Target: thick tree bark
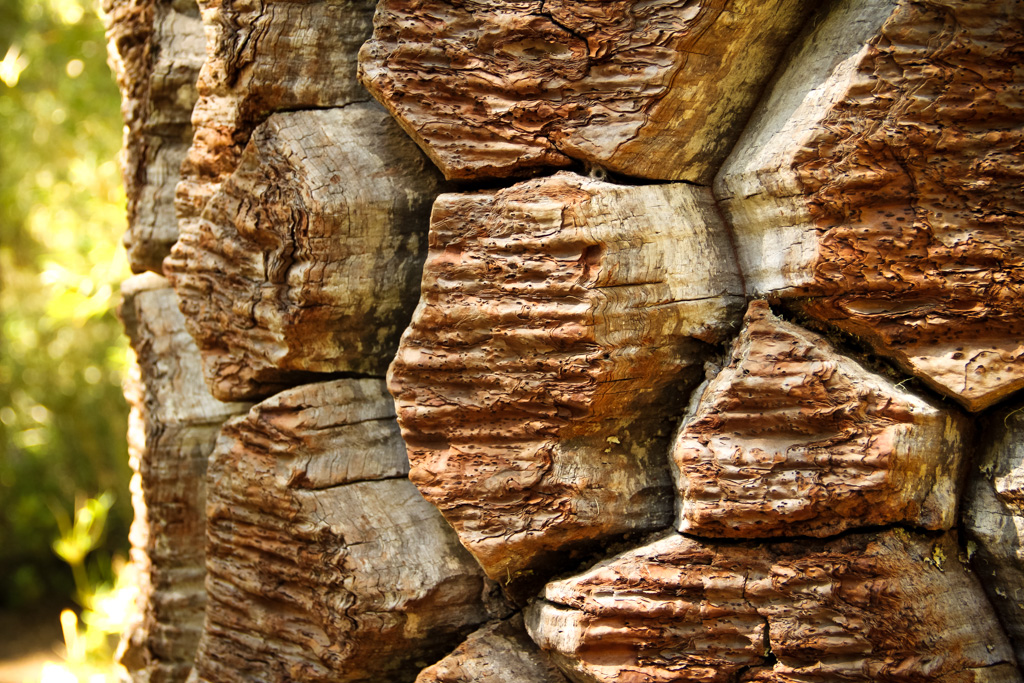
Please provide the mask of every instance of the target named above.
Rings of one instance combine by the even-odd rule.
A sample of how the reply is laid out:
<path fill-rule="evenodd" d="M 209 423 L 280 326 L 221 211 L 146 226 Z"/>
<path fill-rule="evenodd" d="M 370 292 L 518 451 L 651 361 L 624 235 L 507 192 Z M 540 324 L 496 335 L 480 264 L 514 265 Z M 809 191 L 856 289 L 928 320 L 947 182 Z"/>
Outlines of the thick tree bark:
<path fill-rule="evenodd" d="M 809 315 L 864 339 L 873 349 L 973 411 L 984 409 L 1024 386 L 1024 320 L 1019 303 L 1024 282 L 1024 167 L 1021 163 L 1024 109 L 1019 65 L 1024 53 L 1024 16 L 1018 2 L 845 0 L 800 39 L 716 180 L 716 194 L 734 229 L 739 257 L 750 294 L 785 299 Z"/>
<path fill-rule="evenodd" d="M 752 302 L 742 331 L 734 343 L 731 362 L 706 386 L 693 413 L 684 418 L 672 452 L 680 488 L 679 530 L 700 536 L 750 538 L 777 536 L 829 536 L 859 526 L 901 523 L 928 529 L 950 529 L 955 523 L 958 483 L 962 480 L 967 422 L 957 411 L 945 410 L 908 392 L 837 352 L 825 338 L 775 318 L 764 301 Z"/>
<path fill-rule="evenodd" d="M 389 116 L 375 103 L 358 103 L 341 108 L 274 114 L 255 130 L 235 170 L 211 197 L 200 219 L 189 223 L 164 266 L 181 298 L 190 329 L 203 354 L 205 371 L 214 395 L 225 400 L 254 399 L 315 378 L 313 373 L 346 372 L 384 376 L 417 299 L 430 204 L 438 193 L 438 174 Z"/>
<path fill-rule="evenodd" d="M 137 359 L 137 383 L 129 395 L 132 407 L 129 443 L 133 469 L 132 496 L 136 516 L 131 529 L 132 559 L 140 579 L 138 609 L 132 628 L 125 635 L 120 660 L 136 679 L 158 683 L 183 681 L 191 670 L 205 612 L 205 482 L 207 461 L 223 421 L 248 409 L 248 404 L 219 402 L 210 395 L 202 379 L 199 352 L 185 327 L 176 296 L 166 279 L 148 272 L 124 282 L 120 313 Z"/>
<path fill-rule="evenodd" d="M 224 428 L 210 463 L 207 560 L 209 604 L 193 680 L 214 683 L 239 681 L 412 681 L 424 662 L 433 661 L 458 644 L 460 637 L 487 618 L 484 576 L 435 509 L 426 502 L 404 476 L 408 468 L 392 402 L 382 380 L 365 379 L 311 384 L 283 392 L 253 407 L 247 416 L 235 419 Z"/>
<path fill-rule="evenodd" d="M 104 0 L 103 7 L 108 13 L 108 36 L 111 60 L 123 97 L 122 111 L 126 126 L 122 168 L 128 202 L 128 228 L 124 240 L 132 270 L 161 272 L 161 263 L 177 239 L 178 229 L 173 200 L 180 167 L 192 140 L 191 113 L 197 99 L 196 79 L 205 57 L 205 38 L 198 8 L 193 0 Z"/>
<path fill-rule="evenodd" d="M 877 534 L 853 534 L 836 540 L 724 545 L 673 534 L 607 561 L 578 576 L 546 585 L 542 599 L 530 608 L 527 623 L 532 638 L 557 658 L 576 681 L 597 683 L 770 681 L 777 682 L 1020 681 L 1011 649 L 975 577 L 957 559 L 959 549 L 951 534 L 937 539 L 896 529 Z"/>
<path fill-rule="evenodd" d="M 741 284 L 710 191 L 680 184 L 639 187 L 617 186 L 564 172 L 542 180 L 525 182 L 497 192 L 441 196 L 435 205 L 420 302 L 391 369 L 390 382 L 412 465 L 411 478 L 448 519 L 491 578 L 511 583 L 523 572 L 548 574 L 552 556 L 628 531 L 658 529 L 669 523 L 672 505 L 665 453 L 670 417 L 680 410 L 680 394 L 695 384 L 703 357 L 733 329 L 739 312 Z"/>
<path fill-rule="evenodd" d="M 361 79 L 450 178 L 508 177 L 571 164 L 573 160 L 637 177 L 708 183 L 732 145 L 784 46 L 791 40 L 812 3 L 795 0 L 676 0 L 654 3 L 625 0 L 603 3 L 580 3 L 564 0 L 515 2 L 496 0 L 473 2 L 386 0 L 378 6 L 373 39 L 366 43 L 360 57 Z"/>
<path fill-rule="evenodd" d="M 200 2 L 207 39 L 207 58 L 197 80 L 199 98 L 191 117 L 196 130 L 183 167 L 176 200 L 180 231 L 184 234 L 201 234 L 200 222 L 207 203 L 236 168 L 253 130 L 273 112 L 341 106 L 370 99 L 356 79 L 356 52 L 369 34 L 374 3 L 370 0 L 272 2 L 268 5 L 230 0 L 204 0 Z"/>
<path fill-rule="evenodd" d="M 134 681 L 416 681 L 420 683 L 675 681 L 1019 683 L 1024 648 L 1020 402 L 992 407 L 1024 386 L 1021 244 L 1024 7 L 1012 0 L 685 1 L 379 0 L 357 0 L 201 1 L 201 21 L 188 0 L 109 0 L 111 42 L 124 98 L 132 268 L 166 271 L 171 284 L 153 273 L 125 284 L 124 318 L 142 367 L 134 414 L 137 512 L 133 555 L 147 583 L 123 658 Z M 205 61 L 196 78 L 199 32 L 206 36 Z M 170 189 L 178 179 L 174 226 Z"/>

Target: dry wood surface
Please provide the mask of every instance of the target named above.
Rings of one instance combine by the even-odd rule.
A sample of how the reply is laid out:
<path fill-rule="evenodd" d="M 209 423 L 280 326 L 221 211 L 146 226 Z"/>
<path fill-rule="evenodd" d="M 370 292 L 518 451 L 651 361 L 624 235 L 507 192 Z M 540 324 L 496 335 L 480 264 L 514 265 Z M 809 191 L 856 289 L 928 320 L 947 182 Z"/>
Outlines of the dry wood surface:
<path fill-rule="evenodd" d="M 192 141 L 191 113 L 197 99 L 196 80 L 205 57 L 205 39 L 199 9 L 193 0 L 104 0 L 103 6 L 107 16 L 107 39 L 110 46 L 110 57 L 122 94 L 122 113 L 126 128 L 122 167 L 127 198 L 128 229 L 123 238 L 133 272 L 153 271 L 160 274 L 162 262 L 177 238 L 178 228 L 174 205 L 175 189 L 180 177 L 180 167 Z"/>
<path fill-rule="evenodd" d="M 415 683 L 566 683 L 566 679 L 550 660 L 546 653 L 540 651 L 526 633 L 521 614 L 517 614 L 509 619 L 489 624 L 470 635 L 456 650 L 436 664 L 423 670 L 417 678 Z"/>
<path fill-rule="evenodd" d="M 135 517 L 130 531 L 131 557 L 141 586 L 132 626 L 125 635 L 121 661 L 135 679 L 158 683 L 182 683 L 191 670 L 205 612 L 205 506 L 207 461 L 224 420 L 248 410 L 247 404 L 218 402 L 209 393 L 202 379 L 199 351 L 186 329 L 174 292 L 165 278 L 147 272 L 123 283 L 120 313 L 137 359 L 136 374 L 128 395 L 132 406 L 129 447 L 134 474 L 131 485 Z"/>
<path fill-rule="evenodd" d="M 671 454 L 678 473 L 681 502 L 677 529 L 700 536 L 750 538 L 773 536 L 827 536 L 860 526 L 903 523 L 930 529 L 949 529 L 955 524 L 959 485 L 963 478 L 968 422 L 957 410 L 944 409 L 912 394 L 837 351 L 825 338 L 774 317 L 764 300 L 751 302 L 742 331 L 733 346 L 731 361 L 705 388 L 693 413 L 683 420 Z"/>
<path fill-rule="evenodd" d="M 675 533 L 606 561 L 578 576 L 550 583 L 527 613 L 528 633 L 579 683 L 745 682 L 804 683 L 931 681 L 937 683 L 1020 682 L 1012 651 L 975 577 L 960 563 L 958 545 L 950 534 L 938 538 L 896 530 L 870 534 L 851 534 L 835 540 L 729 544 L 708 542 Z"/>
<path fill-rule="evenodd" d="M 733 144 L 784 47 L 789 43 L 813 3 L 797 0 L 696 0 L 577 2 L 570 0 L 382 0 L 375 15 L 373 36 L 360 51 L 360 78 L 449 178 L 511 177 L 570 165 L 575 161 L 637 177 L 708 183 Z"/>
<path fill-rule="evenodd" d="M 716 180 L 716 193 L 733 230 L 749 294 L 788 299 L 808 314 L 866 340 L 877 352 L 974 411 L 986 408 L 1024 386 L 1024 318 L 1020 304 L 1024 283 L 1024 165 L 1021 160 L 1024 112 L 1024 14 L 1015 0 L 987 1 L 844 0 L 799 40 Z"/>
<path fill-rule="evenodd" d="M 315 380 L 313 373 L 347 372 L 383 377 L 418 298 L 430 206 L 438 191 L 439 175 L 383 109 L 373 103 L 358 103 L 339 108 L 275 114 L 255 130 L 235 171 L 222 182 L 199 219 L 189 221 L 165 266 L 178 294 L 190 328 L 202 351 L 206 376 L 215 396 L 227 400 L 262 398 L 290 386 Z"/>
<path fill-rule="evenodd" d="M 309 384 L 277 394 L 225 425 L 210 462 L 207 520 L 207 560 L 209 607 L 192 680 L 211 683 L 317 681 L 345 682 L 412 681 L 420 670 L 456 646 L 464 636 L 489 618 L 483 595 L 488 586 L 478 566 L 458 543 L 452 530 L 405 477 L 408 465 L 391 401 L 382 380 L 365 379 Z"/>
<path fill-rule="evenodd" d="M 113 61 L 124 97 L 130 259 L 134 270 L 157 270 L 126 282 L 122 314 L 140 363 L 132 385 L 133 557 L 144 579 L 137 620 L 126 636 L 123 660 L 134 683 L 414 683 L 1022 683 L 1013 650 L 1024 657 L 1024 410 L 1012 395 L 1024 386 L 1024 164 L 1024 4 L 1012 0 L 199 0 L 105 0 Z"/>
<path fill-rule="evenodd" d="M 371 99 L 356 79 L 357 50 L 370 33 L 374 2 L 370 0 L 286 0 L 265 3 L 228 0 L 203 0 L 199 2 L 207 41 L 206 58 L 196 83 L 199 98 L 192 113 L 194 137 L 182 167 L 176 198 L 180 233 L 189 233 L 200 219 L 208 200 L 217 192 L 220 184 L 235 170 L 253 130 L 274 112 L 342 106 Z"/>
<path fill-rule="evenodd" d="M 989 416 L 981 428 L 984 438 L 980 456 L 971 470 L 963 502 L 963 521 L 968 540 L 967 550 L 987 592 L 1002 621 L 1013 644 L 1019 661 L 1024 661 L 1024 406 L 1017 402 Z"/>
<path fill-rule="evenodd" d="M 441 195 L 434 207 L 420 302 L 388 377 L 412 465 L 410 478 L 452 524 L 463 541 L 492 578 L 510 582 L 544 564 L 551 553 L 633 530 L 652 530 L 668 524 L 672 506 L 666 461 L 668 417 L 677 415 L 680 394 L 694 385 L 710 345 L 722 340 L 738 321 L 740 285 L 725 234 L 707 190 L 686 185 L 620 186 L 566 173 L 493 192 Z"/>

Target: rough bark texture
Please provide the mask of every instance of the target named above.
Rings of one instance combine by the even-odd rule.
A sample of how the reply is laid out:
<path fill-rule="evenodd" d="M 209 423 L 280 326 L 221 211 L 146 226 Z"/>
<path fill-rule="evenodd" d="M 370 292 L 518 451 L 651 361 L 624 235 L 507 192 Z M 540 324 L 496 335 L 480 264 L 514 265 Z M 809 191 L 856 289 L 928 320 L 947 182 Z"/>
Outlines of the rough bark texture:
<path fill-rule="evenodd" d="M 1017 404 L 991 415 L 983 431 L 985 447 L 968 483 L 964 503 L 964 523 L 969 540 L 968 551 L 988 593 L 1002 620 L 1014 645 L 1018 661 L 1024 661 L 1024 405 Z"/>
<path fill-rule="evenodd" d="M 182 169 L 182 180 L 177 189 L 176 201 L 181 234 L 202 232 L 197 224 L 207 203 L 237 166 L 252 131 L 273 112 L 341 106 L 370 99 L 355 77 L 358 48 L 370 34 L 374 0 L 285 0 L 269 3 L 234 0 L 207 0 L 200 2 L 207 39 L 207 59 L 202 68 L 197 83 L 199 98 L 192 115 L 195 135 Z"/>
<path fill-rule="evenodd" d="M 311 379 L 311 373 L 348 372 L 383 376 L 418 298 L 418 286 L 426 242 L 429 207 L 437 193 L 439 176 L 422 154 L 378 104 L 364 103 L 333 109 L 274 114 L 254 132 L 236 170 L 219 187 L 199 219 L 189 222 L 165 267 L 180 297 L 190 330 L 202 351 L 206 376 L 215 396 L 223 399 L 258 398 Z"/>
<path fill-rule="evenodd" d="M 575 2 L 568 0 L 382 0 L 375 17 L 373 38 L 360 53 L 361 79 L 450 178 L 510 177 L 553 167 L 567 167 L 574 160 L 634 176 L 709 183 L 739 133 L 783 49 L 789 43 L 812 4 L 798 0 L 698 0 Z"/>
<path fill-rule="evenodd" d="M 374 0 L 202 0 L 207 59 L 192 90 L 199 23 L 187 0 L 107 0 L 113 53 L 124 95 L 133 268 L 167 268 L 181 302 L 155 274 L 128 284 L 124 316 L 142 365 L 133 421 L 137 508 L 134 555 L 144 575 L 142 616 L 125 643 L 133 681 L 181 681 L 196 651 L 191 683 L 373 682 L 722 683 L 1021 683 L 1013 652 L 979 583 L 962 563 L 970 555 L 1024 655 L 1024 472 L 1019 402 L 972 425 L 959 408 L 917 395 L 876 357 L 857 362 L 817 333 L 776 319 L 764 301 L 754 302 L 729 360 L 722 356 L 748 296 L 765 298 L 808 325 L 852 336 L 975 412 L 1024 387 L 1023 232 L 1024 6 L 1012 0 L 601 0 L 379 0 L 375 36 L 363 47 L 361 76 L 398 122 L 370 99 L 356 77 L 356 54 L 370 34 Z M 185 324 L 203 352 L 204 374 L 217 398 L 270 398 L 222 428 L 203 491 L 201 476 L 218 422 L 234 410 L 207 395 Z M 170 258 L 170 187 L 189 127 L 184 111 L 198 92 L 192 139 L 175 196 L 181 237 Z M 433 200 L 442 185 L 416 143 L 452 178 L 489 180 Z M 594 560 L 633 547 L 577 576 L 543 584 L 590 552 Z M 680 534 L 673 532 L 671 436 L 681 417 L 675 448 Z M 964 468 L 972 475 L 965 516 L 954 518 Z M 526 611 L 531 644 L 494 580 Z M 561 168 L 590 169 L 513 184 L 506 179 Z M 964 442 L 980 434 L 982 460 L 967 467 Z M 716 173 L 715 188 L 643 182 L 637 178 L 707 182 Z M 380 378 L 410 315 L 389 374 L 390 399 Z M 206 592 L 200 585 L 205 494 Z M 669 534 L 636 548 L 639 533 Z M 966 526 L 966 546 L 946 529 Z"/>
<path fill-rule="evenodd" d="M 205 57 L 205 39 L 198 8 L 194 0 L 104 0 L 103 8 L 107 15 L 107 35 L 111 60 L 122 94 L 122 114 L 126 125 L 122 165 L 128 203 L 128 230 L 123 238 L 132 270 L 161 272 L 161 262 L 177 239 L 178 229 L 174 206 L 174 195 L 180 168 L 192 138 L 191 113 L 197 99 L 196 78 Z"/>
<path fill-rule="evenodd" d="M 207 559 L 209 607 L 193 680 L 213 683 L 311 681 L 413 681 L 419 670 L 455 645 L 488 616 L 482 600 L 486 585 L 483 575 L 437 511 L 424 500 L 404 475 L 408 467 L 391 400 L 382 381 L 366 379 L 312 384 L 289 390 L 253 407 L 248 415 L 227 423 L 210 462 Z"/>
<path fill-rule="evenodd" d="M 415 683 L 567 683 L 565 678 L 545 653 L 539 650 L 526 633 L 521 615 L 517 614 L 510 619 L 490 624 L 474 633 L 452 653 L 436 664 L 423 670 L 417 678 Z"/>
<path fill-rule="evenodd" d="M 753 118 L 716 182 L 716 192 L 734 229 L 749 293 L 790 299 L 807 313 L 865 339 L 879 353 L 975 411 L 982 409 L 1024 386 L 1024 321 L 1019 303 L 1024 282 L 1024 207 L 1022 151 L 1024 107 L 1024 17 L 1016 0 L 846 1 L 803 39 Z"/>
<path fill-rule="evenodd" d="M 957 500 L 963 471 L 965 418 L 913 395 L 837 352 L 825 338 L 774 317 L 764 300 L 750 304 L 742 332 L 733 345 L 731 363 L 706 386 L 694 411 L 683 422 L 673 448 L 681 497 L 678 530 L 702 536 L 752 538 L 771 536 L 827 536 L 858 526 L 906 523 L 930 529 L 948 529 L 955 525 Z"/>
<path fill-rule="evenodd" d="M 813 541 L 767 544 L 713 544 L 674 534 L 609 560 L 578 576 L 548 584 L 540 601 L 529 608 L 526 624 L 531 636 L 559 662 L 574 681 L 619 683 L 767 681 L 793 683 L 832 683 L 840 681 L 1020 682 L 1010 648 L 976 579 L 959 563 L 957 542 L 949 534 L 937 539 L 895 530 L 871 535 L 851 535 L 830 542 Z"/>
<path fill-rule="evenodd" d="M 389 378 L 412 465 L 410 478 L 453 525 L 490 577 L 508 582 L 543 563 L 549 553 L 632 530 L 666 526 L 671 515 L 664 418 L 678 409 L 672 394 L 692 387 L 704 353 L 732 329 L 741 301 L 731 253 L 708 191 L 685 185 L 624 187 L 561 173 L 496 192 L 441 195 L 434 207 L 420 303 L 400 347 Z"/>
<path fill-rule="evenodd" d="M 138 361 L 139 379 L 133 394 L 130 445 L 133 469 L 132 494 L 135 517 L 131 531 L 131 556 L 141 582 L 135 622 L 123 640 L 121 660 L 136 681 L 159 683 L 183 682 L 190 671 L 201 631 L 206 600 L 204 587 L 205 505 L 205 478 L 207 461 L 223 421 L 246 410 L 248 405 L 220 403 L 209 394 L 202 380 L 199 353 L 184 324 L 174 292 L 164 278 L 148 272 L 124 282 L 120 313 Z"/>

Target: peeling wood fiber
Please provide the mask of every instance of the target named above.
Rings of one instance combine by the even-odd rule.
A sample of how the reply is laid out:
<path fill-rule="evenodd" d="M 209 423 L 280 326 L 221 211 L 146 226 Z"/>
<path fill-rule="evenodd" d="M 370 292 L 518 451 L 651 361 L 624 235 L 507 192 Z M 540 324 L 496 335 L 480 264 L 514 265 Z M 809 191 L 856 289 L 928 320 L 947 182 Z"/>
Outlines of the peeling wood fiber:
<path fill-rule="evenodd" d="M 1024 387 L 1022 180 L 1024 176 L 1024 5 L 1017 0 L 199 0 L 104 0 L 124 104 L 132 268 L 157 271 L 126 282 L 122 314 L 140 362 L 132 387 L 133 558 L 143 574 L 142 597 L 122 658 L 134 683 L 488 683 L 1023 683 L 1014 653 L 1024 654 L 1020 397 L 972 420 L 957 405 L 981 413 Z M 869 344 L 877 355 L 945 396 L 925 395 L 844 355 L 840 336 Z M 808 327 L 777 319 L 768 302 Z"/>

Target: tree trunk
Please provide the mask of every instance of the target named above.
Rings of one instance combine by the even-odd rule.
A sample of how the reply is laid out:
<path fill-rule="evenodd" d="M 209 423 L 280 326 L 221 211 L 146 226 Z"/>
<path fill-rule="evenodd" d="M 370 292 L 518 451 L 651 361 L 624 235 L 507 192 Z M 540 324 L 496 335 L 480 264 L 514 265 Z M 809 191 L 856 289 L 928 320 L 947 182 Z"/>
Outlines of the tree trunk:
<path fill-rule="evenodd" d="M 1000 404 L 1024 386 L 1022 133 L 1024 116 L 1024 8 L 1013 0 L 647 1 L 277 0 L 108 0 L 112 54 L 124 96 L 130 253 L 133 269 L 155 271 L 126 282 L 122 315 L 141 362 L 135 394 L 136 527 L 131 541 L 146 584 L 121 657 L 134 681 L 542 682 L 1019 682 L 1024 645 L 1024 507 L 1020 403 Z"/>
<path fill-rule="evenodd" d="M 126 393 L 132 406 L 129 443 L 133 469 L 132 492 L 135 517 L 131 530 L 132 558 L 140 577 L 140 611 L 125 639 L 123 662 L 136 679 L 158 682 L 183 680 L 190 670 L 205 616 L 205 510 L 207 462 L 224 420 L 248 410 L 248 404 L 219 402 L 212 397 L 202 379 L 201 361 L 195 343 L 187 333 L 176 295 L 166 279 L 151 272 L 133 277 L 123 284 L 120 314 L 137 359 L 137 378 L 128 385 L 133 388 Z"/>

